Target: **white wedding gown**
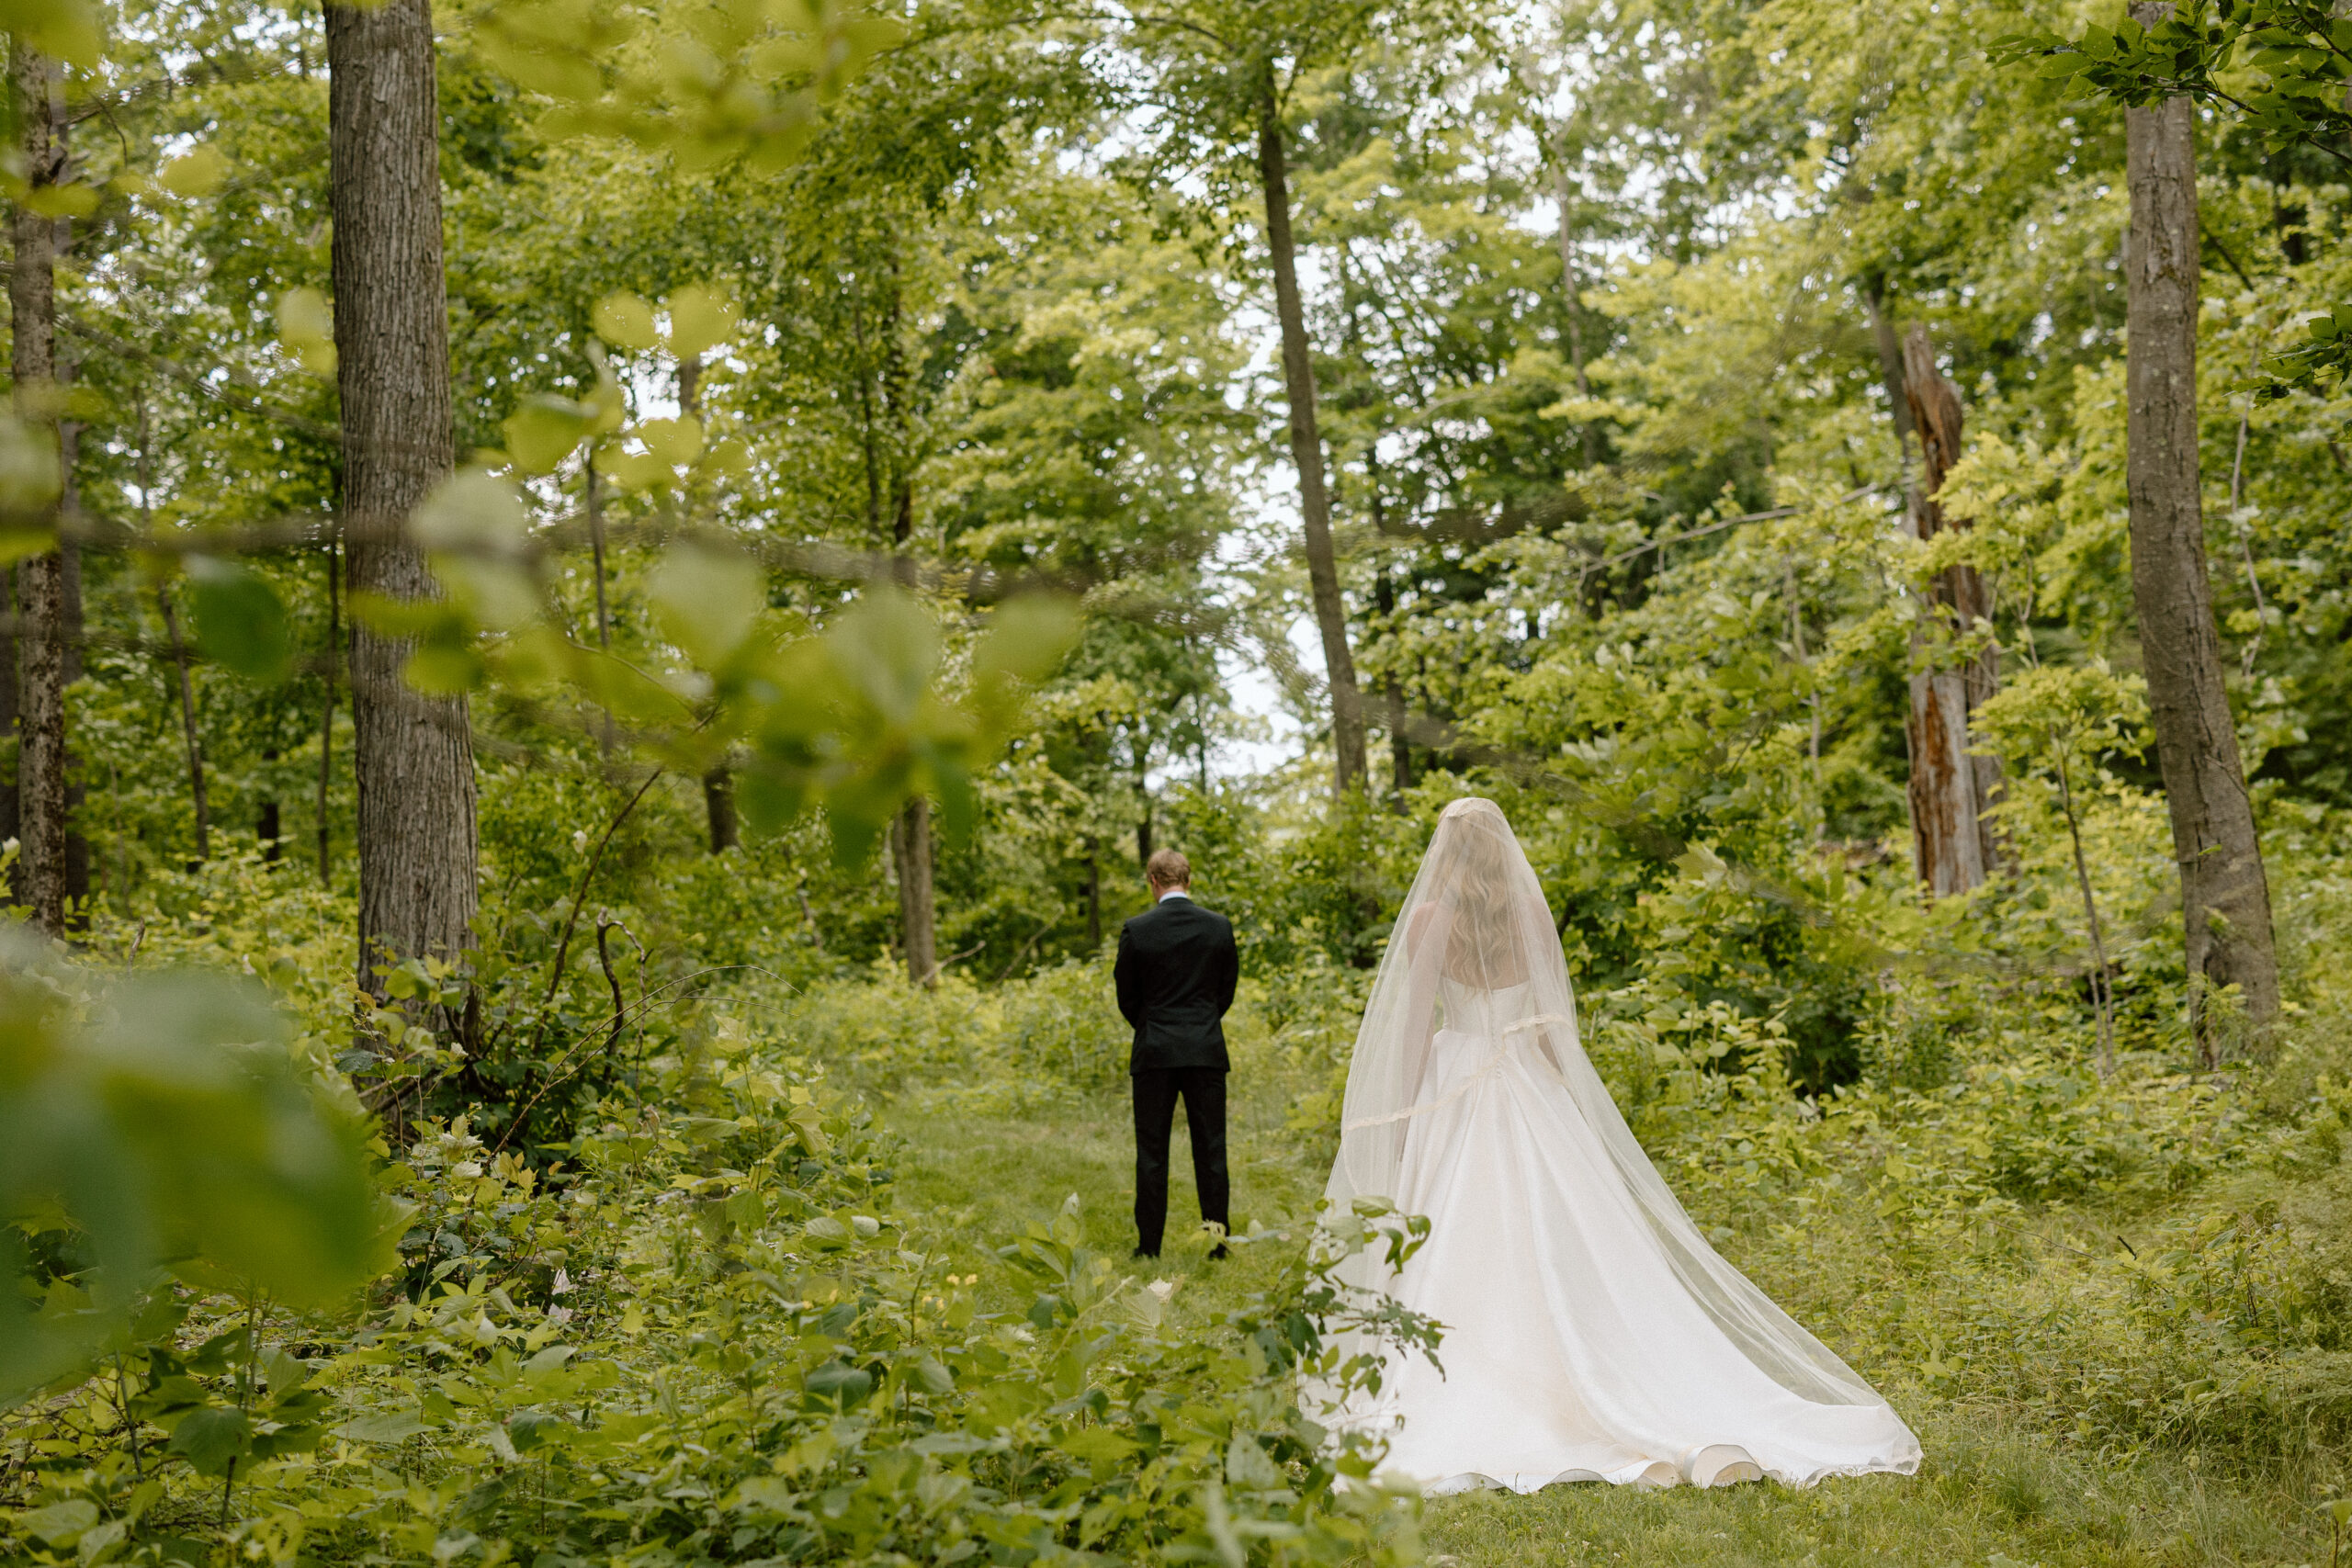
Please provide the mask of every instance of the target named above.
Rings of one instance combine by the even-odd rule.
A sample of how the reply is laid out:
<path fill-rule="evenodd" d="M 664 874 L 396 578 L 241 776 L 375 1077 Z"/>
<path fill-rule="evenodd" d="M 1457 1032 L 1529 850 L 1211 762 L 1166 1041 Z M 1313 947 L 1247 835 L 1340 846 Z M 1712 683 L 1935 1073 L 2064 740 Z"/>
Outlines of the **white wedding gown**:
<path fill-rule="evenodd" d="M 1708 1247 L 1641 1152 L 1577 1043 L 1556 936 L 1545 912 L 1541 935 L 1521 930 L 1518 953 L 1496 955 L 1497 940 L 1535 918 L 1498 925 L 1476 907 L 1485 893 L 1448 888 L 1441 852 L 1449 826 L 1490 836 L 1501 814 L 1483 800 L 1451 809 L 1399 922 L 1396 987 L 1377 986 L 1351 1074 L 1343 1144 L 1330 1193 L 1344 1203 L 1385 1178 L 1396 1208 L 1430 1220 L 1430 1239 L 1400 1271 L 1360 1278 L 1445 1325 L 1436 1368 L 1422 1355 L 1389 1352 L 1378 1397 L 1342 1415 L 1391 1435 L 1384 1472 L 1436 1492 L 1495 1485 L 1527 1492 L 1557 1482 L 1718 1484 L 1766 1476 L 1800 1487 L 1831 1475 L 1917 1469 L 1918 1442 L 1883 1400 Z M 1500 986 L 1454 978 L 1466 953 L 1486 954 L 1485 969 L 1528 977 Z M 1535 881 L 1505 825 L 1500 829 L 1526 886 L 1510 888 L 1521 904 Z M 1493 821 L 1455 819 L 1466 806 L 1483 807 Z M 1416 900 L 1450 913 L 1415 919 Z"/>

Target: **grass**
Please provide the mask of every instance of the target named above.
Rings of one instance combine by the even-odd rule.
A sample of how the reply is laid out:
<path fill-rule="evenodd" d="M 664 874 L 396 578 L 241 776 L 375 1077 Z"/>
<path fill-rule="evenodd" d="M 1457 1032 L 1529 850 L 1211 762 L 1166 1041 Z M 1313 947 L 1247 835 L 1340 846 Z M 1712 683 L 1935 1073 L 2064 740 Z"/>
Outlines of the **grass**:
<path fill-rule="evenodd" d="M 2063 1439 L 2020 1426 L 2007 1410 L 1908 1395 L 1891 1382 L 1902 1370 L 1863 1367 L 1864 1375 L 1882 1378 L 1921 1435 L 1928 1458 L 1919 1476 L 1837 1480 L 1803 1493 L 1766 1483 L 1710 1492 L 1564 1485 L 1526 1497 L 1484 1492 L 1431 1501 L 1424 1523 L 1432 1562 L 1470 1568 L 1623 1564 L 1638 1568 L 1846 1568 L 1893 1563 L 1929 1568 L 2272 1568 L 2328 1562 L 2326 1529 L 2312 1509 L 2322 1475 L 2315 1470 L 2222 1474 L 2212 1457 L 2162 1456 L 2112 1471 Z M 888 1100 L 883 1120 L 908 1145 L 899 1186 L 901 1211 L 952 1214 L 974 1248 L 967 1258 L 1018 1311 L 1009 1271 L 990 1270 L 978 1243 L 1010 1236 L 1078 1195 L 1089 1245 L 1117 1258 L 1132 1249 L 1132 1144 L 1125 1093 L 1043 1098 L 915 1085 Z M 1181 1115 L 1172 1153 L 1169 1251 L 1148 1274 L 1180 1280 L 1179 1309 L 1204 1313 L 1273 1286 L 1296 1263 L 1299 1229 L 1312 1213 L 1329 1157 L 1325 1141 L 1284 1128 L 1285 1111 L 1300 1086 L 1277 1071 L 1236 1072 L 1228 1134 L 1237 1230 L 1255 1221 L 1289 1238 L 1238 1248 L 1231 1259 L 1213 1263 L 1188 1227 L 1197 1212 Z"/>

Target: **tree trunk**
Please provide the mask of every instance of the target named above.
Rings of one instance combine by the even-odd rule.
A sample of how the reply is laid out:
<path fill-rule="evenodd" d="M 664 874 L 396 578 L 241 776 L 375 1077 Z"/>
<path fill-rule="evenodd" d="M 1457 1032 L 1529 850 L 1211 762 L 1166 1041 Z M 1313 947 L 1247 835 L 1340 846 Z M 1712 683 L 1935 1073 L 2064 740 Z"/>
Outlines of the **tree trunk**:
<path fill-rule="evenodd" d="M 187 649 L 167 586 L 158 584 L 156 596 L 176 672 L 177 694 L 182 716 L 186 761 L 190 780 L 195 843 L 195 864 L 209 861 L 209 795 Z"/>
<path fill-rule="evenodd" d="M 1862 278 L 1862 295 L 1881 368 L 1883 387 L 1889 398 L 1898 435 L 1898 446 L 1908 467 L 1909 443 L 1915 429 L 1905 385 L 1905 371 L 1901 346 L 1890 318 L 1885 311 L 1883 279 L 1874 273 Z"/>
<path fill-rule="evenodd" d="M 897 875 L 901 918 L 902 949 L 910 980 L 927 987 L 936 985 L 934 912 L 929 800 L 917 795 L 892 822 L 890 840 Z"/>
<path fill-rule="evenodd" d="M 1148 780 L 1139 769 L 1136 778 L 1139 815 L 1136 827 L 1136 838 L 1138 871 L 1148 865 L 1156 846 L 1153 802 Z"/>
<path fill-rule="evenodd" d="M 722 757 L 703 778 L 709 851 L 715 855 L 740 845 L 740 829 L 730 764 Z M 699 421 L 701 417 L 700 390 L 704 364 L 699 355 L 682 359 L 677 368 L 677 389 L 682 414 Z M 600 635 L 603 631 L 601 529 L 598 555 L 600 585 L 599 603 Z"/>
<path fill-rule="evenodd" d="M 1337 792 L 1363 787 L 1367 772 L 1365 721 L 1348 641 L 1345 615 L 1333 544 L 1323 456 L 1317 427 L 1314 376 L 1297 280 L 1287 188 L 1283 134 L 1269 79 L 1260 101 L 1260 149 L 1269 248 L 1273 268 L 1292 456 L 1298 474 L 1305 542 L 1313 604 L 1324 650 L 1330 694 Z"/>
<path fill-rule="evenodd" d="M 714 856 L 740 845 L 740 831 L 733 791 L 731 770 L 722 763 L 713 767 L 704 777 L 703 784 L 708 829 L 709 850 Z"/>
<path fill-rule="evenodd" d="M 279 800 L 274 795 L 261 800 L 258 805 L 256 832 L 266 863 L 276 863 L 282 859 L 282 813 Z M 274 749 L 267 749 L 261 753 L 266 772 L 274 774 L 279 753 Z"/>
<path fill-rule="evenodd" d="M 1567 170 L 1563 166 L 1556 185 L 1560 215 L 1555 241 L 1563 270 L 1563 301 L 1565 330 L 1570 351 L 1571 370 L 1580 397 L 1590 398 L 1581 331 L 1580 287 L 1574 238 L 1570 225 L 1573 188 Z M 1598 426 L 1589 418 L 1580 423 L 1580 443 L 1584 458 L 1589 467 L 1601 461 Z"/>
<path fill-rule="evenodd" d="M 17 569 L 19 608 L 26 626 L 20 663 L 18 805 L 23 892 L 36 923 L 51 935 L 63 936 L 66 927 L 68 805 L 62 693 L 65 682 L 64 561 L 54 549 L 25 559 Z M 58 422 L 48 400 L 54 384 L 54 222 L 18 205 L 13 218 L 14 255 L 9 285 L 12 316 L 12 369 L 21 419 L 54 442 Z M 26 176 L 35 194 L 54 185 L 60 169 L 52 122 L 54 63 L 20 44 L 12 51 L 11 77 L 17 98 L 18 141 Z"/>
<path fill-rule="evenodd" d="M 69 749 L 66 758 L 65 837 L 63 841 L 65 892 L 68 930 L 76 935 L 89 929 L 91 884 L 90 843 L 80 827 L 87 791 Z M 82 547 L 76 540 L 60 540 L 60 619 L 62 682 L 68 689 L 85 676 Z M 69 521 L 79 517 L 78 457 L 82 424 L 62 419 L 59 427 L 61 514 Z M 66 123 L 62 103 L 57 103 L 55 118 L 59 140 L 56 154 L 61 178 L 64 176 L 70 156 L 64 141 Z M 52 225 L 57 255 L 62 257 L 70 246 L 71 220 L 60 217 Z M 61 388 L 71 387 L 77 367 L 71 355 L 60 355 L 56 368 Z"/>
<path fill-rule="evenodd" d="M 2000 774 L 1996 759 L 1971 755 L 1967 716 L 1997 690 L 1997 658 L 1990 646 L 1955 670 L 1939 668 L 1933 641 L 1923 626 L 1913 633 L 1910 713 L 1906 731 L 1912 760 L 1909 792 L 1917 876 L 1936 896 L 1963 892 L 1981 885 L 2000 859 L 1994 826 L 1983 814 L 1997 800 Z M 1905 403 L 1921 450 L 1921 473 L 1910 498 L 1909 515 L 1915 536 L 1925 541 L 1945 531 L 1968 527 L 1968 519 L 1947 517 L 1934 497 L 1962 454 L 1962 413 L 1956 387 L 1938 370 L 1925 328 L 1914 322 L 1901 347 Z M 1940 572 L 1928 591 L 1932 613 L 1948 637 L 1971 635 L 1990 621 L 1991 604 L 1981 576 L 1973 567 L 1957 564 Z"/>
<path fill-rule="evenodd" d="M 334 724 L 336 703 L 336 664 L 341 653 L 339 573 L 337 547 L 330 540 L 325 553 L 329 611 L 329 622 L 324 664 L 320 768 L 316 796 L 317 871 L 322 887 L 332 887 L 332 834 L 330 812 Z"/>
<path fill-rule="evenodd" d="M 1386 714 L 1392 773 L 1392 786 L 1389 803 L 1391 810 L 1401 815 L 1407 810 L 1406 795 L 1414 783 L 1407 707 L 1396 675 L 1392 669 L 1382 682 L 1382 694 Z M 1375 578 L 1375 605 L 1381 615 L 1384 629 L 1392 626 L 1396 608 L 1394 584 L 1385 565 Z"/>
<path fill-rule="evenodd" d="M 438 596 L 423 553 L 399 532 L 411 511 L 451 468 L 453 441 L 438 175 L 437 107 L 430 6 L 425 0 L 390 0 L 378 7 L 327 7 L 334 277 L 343 426 L 343 508 L 350 589 L 403 601 Z M 422 697 L 401 682 L 408 643 L 354 627 L 351 661 L 358 803 L 360 984 L 381 995 L 375 967 L 386 957 L 456 956 L 467 944 L 477 901 L 476 787 L 464 700 Z"/>
<path fill-rule="evenodd" d="M 14 743 L 17 736 L 19 699 L 19 640 L 13 629 L 0 634 L 0 741 Z M 17 775 L 13 768 L 4 781 L 0 779 L 0 840 L 20 840 L 20 824 Z M 19 608 L 15 568 L 0 566 L 0 615 L 5 615 L 11 629 Z M 7 897 L 12 904 L 24 902 L 21 862 L 10 867 L 7 874 Z"/>
<path fill-rule="evenodd" d="M 2196 404 L 2196 333 L 2199 308 L 2199 235 L 2192 106 L 2179 96 L 2125 115 L 2131 219 L 2127 260 L 2127 475 L 2133 592 L 2154 726 L 2181 878 L 2188 967 L 2194 986 L 2239 986 L 2248 1023 L 2259 1040 L 2277 1018 L 2279 997 L 2267 879 L 2223 678 L 2204 549 Z M 2198 994 L 2192 996 L 2199 1041 L 2211 1060 L 2222 1051 Z M 2135 3 L 2131 12 L 2145 25 L 2163 17 L 2169 6 Z"/>
<path fill-rule="evenodd" d="M 1099 854 L 1090 840 L 1090 851 L 1087 862 L 1086 895 L 1090 952 L 1099 951 L 1102 941 L 1100 860 Z"/>

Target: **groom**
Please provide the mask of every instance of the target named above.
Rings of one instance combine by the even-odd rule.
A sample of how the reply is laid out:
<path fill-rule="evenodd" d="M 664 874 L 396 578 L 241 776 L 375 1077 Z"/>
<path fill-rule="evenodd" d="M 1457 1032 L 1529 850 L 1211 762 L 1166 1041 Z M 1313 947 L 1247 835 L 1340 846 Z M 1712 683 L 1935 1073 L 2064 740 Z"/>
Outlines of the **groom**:
<path fill-rule="evenodd" d="M 1189 861 L 1179 852 L 1163 848 L 1150 855 L 1145 873 L 1155 907 L 1123 925 L 1114 975 L 1120 1010 L 1135 1030 L 1130 1063 L 1136 1148 L 1136 1256 L 1156 1258 L 1160 1251 L 1166 1215 L 1170 1132 L 1176 1100 L 1184 1100 L 1202 1218 L 1224 1230 L 1228 1223 L 1228 1179 L 1225 1146 L 1225 1089 L 1229 1066 L 1220 1020 L 1233 1001 L 1238 977 L 1238 953 L 1230 921 L 1191 901 Z M 1227 1256 L 1221 1241 L 1209 1256 Z"/>

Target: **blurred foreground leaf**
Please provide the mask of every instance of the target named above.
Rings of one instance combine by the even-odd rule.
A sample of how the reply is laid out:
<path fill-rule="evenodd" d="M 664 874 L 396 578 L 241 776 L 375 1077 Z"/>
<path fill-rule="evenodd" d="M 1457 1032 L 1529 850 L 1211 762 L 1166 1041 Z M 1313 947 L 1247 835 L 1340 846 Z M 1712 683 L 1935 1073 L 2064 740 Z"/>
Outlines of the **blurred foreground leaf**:
<path fill-rule="evenodd" d="M 274 589 L 261 577 L 244 567 L 198 556 L 189 559 L 187 570 L 193 589 L 196 642 L 205 656 L 243 677 L 270 685 L 283 680 L 293 666 L 293 642 L 287 612 Z"/>
<path fill-rule="evenodd" d="M 322 1304 L 377 1272 L 379 1233 L 358 1119 L 328 1106 L 296 1075 L 277 1014 L 250 987 L 209 976 L 167 976 L 91 987 L 88 975 L 17 948 L 0 961 L 0 1404 L 12 1404 L 75 1367 L 106 1341 L 163 1265 L 203 1267 L 290 1303 Z M 78 1233 L 90 1266 L 73 1279 L 44 1282 L 28 1278 L 28 1234 L 60 1229 Z"/>

